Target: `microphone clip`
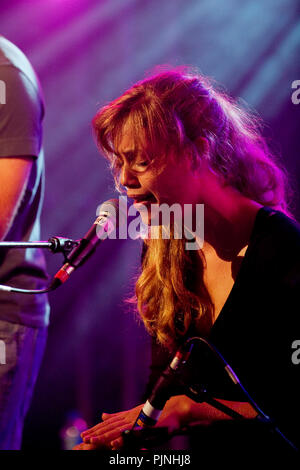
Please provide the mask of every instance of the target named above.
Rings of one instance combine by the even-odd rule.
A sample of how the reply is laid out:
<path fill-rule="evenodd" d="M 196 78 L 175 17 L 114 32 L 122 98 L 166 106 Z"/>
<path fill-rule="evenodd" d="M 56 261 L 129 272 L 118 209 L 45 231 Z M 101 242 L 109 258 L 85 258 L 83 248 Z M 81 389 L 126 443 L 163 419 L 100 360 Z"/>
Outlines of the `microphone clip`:
<path fill-rule="evenodd" d="M 52 237 L 47 241 L 52 245 L 48 248 L 54 253 L 62 253 L 64 257 L 64 258 L 66 262 L 70 253 L 75 247 L 79 245 L 80 241 L 81 240 L 73 240 L 68 238 L 56 236 Z"/>

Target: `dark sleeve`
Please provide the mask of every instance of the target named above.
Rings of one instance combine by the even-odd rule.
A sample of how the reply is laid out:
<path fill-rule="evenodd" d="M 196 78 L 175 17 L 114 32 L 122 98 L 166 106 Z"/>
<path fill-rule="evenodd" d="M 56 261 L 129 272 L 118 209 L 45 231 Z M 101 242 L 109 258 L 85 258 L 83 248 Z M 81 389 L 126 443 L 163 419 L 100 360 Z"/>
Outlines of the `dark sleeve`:
<path fill-rule="evenodd" d="M 151 346 L 151 360 L 150 371 L 148 381 L 146 387 L 144 397 L 144 401 L 148 398 L 155 384 L 164 370 L 170 362 L 172 358 L 172 356 L 170 352 L 157 343 L 156 339 L 152 337 Z"/>

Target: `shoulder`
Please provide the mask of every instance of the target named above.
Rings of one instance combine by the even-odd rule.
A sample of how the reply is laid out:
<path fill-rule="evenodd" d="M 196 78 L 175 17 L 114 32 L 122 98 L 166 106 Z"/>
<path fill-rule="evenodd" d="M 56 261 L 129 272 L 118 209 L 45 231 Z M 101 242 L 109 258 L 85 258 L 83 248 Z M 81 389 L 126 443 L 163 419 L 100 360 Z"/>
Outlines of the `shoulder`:
<path fill-rule="evenodd" d="M 36 85 L 19 69 L 9 65 L 0 65 L 0 81 L 5 84 L 5 110 L 3 105 L 3 111 L 6 111 L 10 107 L 14 107 L 15 109 L 24 105 L 28 109 L 36 108 L 39 114 L 43 117 L 44 109 L 44 100 L 39 86 Z"/>
<path fill-rule="evenodd" d="M 6 90 L 6 109 L 11 105 L 17 105 L 22 106 L 23 101 L 28 105 L 35 105 L 43 110 L 44 106 L 44 98 L 39 80 L 30 62 L 23 52 L 16 46 L 5 38 L 0 36 L 0 78 L 5 85 Z"/>
<path fill-rule="evenodd" d="M 3 68 L 8 67 L 23 74 L 32 85 L 34 87 L 40 92 L 40 85 L 39 80 L 33 67 L 26 55 L 14 44 L 5 38 L 0 36 L 0 64 Z"/>
<path fill-rule="evenodd" d="M 300 226 L 298 222 L 280 211 L 274 210 L 264 206 L 258 213 L 253 232 L 251 242 L 249 253 L 249 258 L 251 259 L 251 263 L 255 268 L 257 275 L 267 281 L 269 279 L 276 284 L 277 279 L 281 283 L 286 279 L 293 283 L 300 283 Z"/>
<path fill-rule="evenodd" d="M 275 251 L 279 252 L 283 250 L 291 251 L 294 250 L 300 250 L 300 224 L 294 219 L 279 211 L 271 209 L 267 207 L 264 207 L 258 212 L 253 233 L 252 240 L 253 244 L 257 245 L 257 247 L 262 246 L 266 251 L 272 254 Z"/>
<path fill-rule="evenodd" d="M 0 106 L 0 157 L 31 156 L 38 157 L 40 153 L 42 142 L 42 124 L 44 113 L 44 103 L 39 84 L 34 72 L 29 62 L 22 52 L 11 43 L 4 38 L 0 38 L 0 81 L 5 84 L 4 91 L 4 104 Z"/>

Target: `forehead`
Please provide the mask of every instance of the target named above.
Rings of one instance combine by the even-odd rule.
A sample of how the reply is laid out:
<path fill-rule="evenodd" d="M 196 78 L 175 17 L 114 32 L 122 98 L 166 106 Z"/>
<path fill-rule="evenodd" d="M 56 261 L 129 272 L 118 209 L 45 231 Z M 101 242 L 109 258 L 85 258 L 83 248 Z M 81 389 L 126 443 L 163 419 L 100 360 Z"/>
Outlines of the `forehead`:
<path fill-rule="evenodd" d="M 157 162 L 163 158 L 169 153 L 172 143 L 167 141 L 169 139 L 161 139 L 156 133 L 156 129 L 153 129 L 146 125 L 133 113 L 120 125 L 116 131 L 113 142 L 114 153 L 118 156 L 122 155 L 130 158 L 134 158 L 139 154 L 145 154 L 152 161 L 156 160 Z"/>
<path fill-rule="evenodd" d="M 131 152 L 135 150 L 137 146 L 135 141 L 135 137 L 134 134 L 129 126 L 125 124 L 122 129 L 120 133 L 116 142 L 116 151 L 119 153 L 126 153 L 129 151 Z"/>
<path fill-rule="evenodd" d="M 144 149 L 146 140 L 145 136 L 145 132 L 140 129 L 138 133 L 135 128 L 128 118 L 119 130 L 115 138 L 114 147 L 116 155 L 136 154 Z"/>

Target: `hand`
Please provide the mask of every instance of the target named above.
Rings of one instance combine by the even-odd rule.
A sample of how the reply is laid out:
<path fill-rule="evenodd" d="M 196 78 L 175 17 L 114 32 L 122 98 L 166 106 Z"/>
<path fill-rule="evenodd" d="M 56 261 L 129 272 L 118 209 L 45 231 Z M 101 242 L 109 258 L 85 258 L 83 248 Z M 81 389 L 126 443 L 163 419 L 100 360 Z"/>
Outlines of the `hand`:
<path fill-rule="evenodd" d="M 182 395 L 178 395 L 170 398 L 167 402 L 155 427 L 167 427 L 169 433 L 180 429 L 185 422 L 189 409 L 189 401 L 188 397 Z"/>
<path fill-rule="evenodd" d="M 123 441 L 121 433 L 127 429 L 131 429 L 144 405 L 142 404 L 130 410 L 111 414 L 105 413 L 102 414 L 102 422 L 91 428 L 83 432 L 81 435 L 83 442 L 74 448 L 74 450 L 92 450 L 96 448 L 99 449 L 118 449 L 123 446 Z M 187 397 L 178 396 L 176 397 L 172 397 L 167 403 L 156 426 L 161 427 L 168 427 L 169 432 L 173 431 L 180 428 L 182 418 L 186 412 L 186 401 Z"/>
<path fill-rule="evenodd" d="M 127 429 L 131 429 L 139 413 L 144 405 L 140 405 L 130 410 L 111 414 L 103 413 L 102 417 L 103 421 L 95 426 L 83 432 L 81 435 L 84 441 L 73 449 L 77 450 L 111 449 L 116 450 L 123 446 L 122 432 Z M 199 423 L 210 423 L 217 420 L 224 419 L 231 419 L 225 414 L 206 403 L 197 403 L 188 397 L 181 395 L 172 397 L 166 404 L 156 426 L 159 427 L 168 427 L 169 432 L 179 429 L 186 424 Z M 219 400 L 242 414 L 247 418 L 255 417 L 256 413 L 248 403 L 232 402 L 227 402 Z"/>
<path fill-rule="evenodd" d="M 75 446 L 72 450 L 95 450 L 98 448 L 95 445 L 91 444 L 86 444 L 82 442 L 82 443 L 79 444 Z"/>
<path fill-rule="evenodd" d="M 81 435 L 83 442 L 73 450 L 89 450 L 91 449 L 84 446 L 92 446 L 92 448 L 103 449 L 112 449 L 114 450 L 122 446 L 122 432 L 132 427 L 140 411 L 143 407 L 143 403 L 134 408 L 129 410 L 111 414 L 105 413 L 102 414 L 102 422 L 91 428 L 83 432 Z"/>

